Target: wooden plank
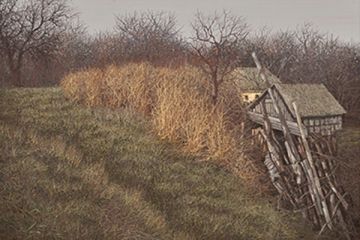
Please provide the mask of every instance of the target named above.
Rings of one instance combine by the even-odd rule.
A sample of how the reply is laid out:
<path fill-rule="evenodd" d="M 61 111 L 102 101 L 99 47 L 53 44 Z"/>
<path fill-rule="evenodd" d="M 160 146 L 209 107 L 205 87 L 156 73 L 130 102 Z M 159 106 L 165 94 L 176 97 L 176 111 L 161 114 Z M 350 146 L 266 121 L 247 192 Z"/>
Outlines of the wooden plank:
<path fill-rule="evenodd" d="M 264 125 L 264 116 L 261 114 L 256 113 L 252 112 L 248 112 L 248 116 L 250 120 L 261 125 Z M 270 120 L 271 126 L 272 128 L 276 130 L 283 131 L 280 120 L 278 118 L 270 117 L 269 115 L 268 119 Z M 300 131 L 298 126 L 295 122 L 287 121 L 287 124 L 291 133 L 297 136 L 301 136 Z M 307 137 L 308 135 L 308 133 L 306 129 L 303 130 L 306 132 L 304 132 Z"/>
<path fill-rule="evenodd" d="M 321 186 L 317 171 L 316 170 L 315 164 L 312 156 L 310 147 L 306 137 L 304 133 L 304 129 L 298 109 L 298 108 L 295 102 L 293 102 L 293 106 L 295 113 L 297 121 L 298 126 L 300 130 L 302 142 L 305 149 L 305 152 L 307 157 L 305 163 L 309 163 L 308 164 L 308 170 L 309 176 L 310 178 L 308 179 L 310 184 L 314 184 L 313 186 L 309 186 L 315 191 L 317 199 L 316 200 L 321 203 L 324 216 L 326 220 L 326 223 L 330 230 L 334 229 L 333 228 L 330 212 L 328 205 L 326 201 L 325 195 Z"/>
<path fill-rule="evenodd" d="M 296 160 L 296 162 L 293 162 L 293 164 L 301 161 L 300 157 L 298 153 L 295 145 L 285 118 L 278 105 L 277 100 L 274 95 L 274 92 L 271 85 L 266 76 L 264 73 L 263 69 L 254 51 L 252 55 L 252 56 L 257 67 L 258 68 L 260 77 L 266 82 L 268 86 L 268 90 L 267 91 L 272 101 L 275 112 L 280 120 L 283 134 L 285 139 L 288 143 L 290 148 L 289 149 Z"/>

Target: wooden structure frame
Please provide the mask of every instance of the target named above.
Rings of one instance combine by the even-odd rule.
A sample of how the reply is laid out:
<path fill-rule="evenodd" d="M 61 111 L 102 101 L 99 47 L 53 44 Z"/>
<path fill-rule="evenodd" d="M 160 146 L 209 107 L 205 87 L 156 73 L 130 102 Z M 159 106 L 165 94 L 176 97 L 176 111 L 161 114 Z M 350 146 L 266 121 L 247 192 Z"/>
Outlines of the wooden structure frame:
<path fill-rule="evenodd" d="M 326 229 L 333 231 L 337 231 L 343 235 L 348 239 L 355 239 L 356 234 L 353 225 L 351 217 L 347 213 L 349 209 L 348 198 L 348 194 L 344 191 L 335 174 L 337 166 L 336 161 L 336 137 L 332 134 L 325 132 L 314 133 L 308 131 L 308 127 L 304 123 L 304 118 L 300 116 L 300 111 L 296 102 L 292 102 L 291 108 L 291 112 L 285 112 L 276 89 L 268 81 L 255 54 L 252 55 L 263 80 L 268 83 L 269 88 L 266 90 L 266 94 L 271 101 L 273 114 L 270 115 L 266 106 L 266 98 L 261 97 L 254 103 L 250 107 L 248 113 L 250 120 L 261 125 L 260 133 L 265 141 L 267 148 L 267 154 L 264 162 L 269 171 L 270 177 L 273 184 L 279 193 L 292 205 L 294 210 L 301 212 L 304 217 L 313 223 L 314 227 L 319 228 L 319 235 Z M 255 104 L 260 105 L 261 112 L 253 111 Z"/>

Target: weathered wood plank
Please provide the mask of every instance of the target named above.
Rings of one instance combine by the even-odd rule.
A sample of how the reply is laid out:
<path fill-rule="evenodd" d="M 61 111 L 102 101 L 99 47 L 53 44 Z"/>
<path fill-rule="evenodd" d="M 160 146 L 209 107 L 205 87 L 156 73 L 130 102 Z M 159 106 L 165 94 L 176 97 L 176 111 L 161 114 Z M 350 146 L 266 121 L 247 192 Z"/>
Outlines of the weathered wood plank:
<path fill-rule="evenodd" d="M 300 114 L 299 113 L 298 108 L 295 102 L 293 102 L 293 107 L 295 111 L 298 126 L 300 130 L 302 142 L 304 147 L 307 158 L 306 159 L 306 163 L 308 163 L 309 183 L 314 185 L 309 187 L 315 191 L 317 199 L 316 200 L 321 203 L 323 212 L 329 229 L 333 229 L 332 221 L 331 220 L 330 211 L 328 205 L 326 201 L 325 195 L 321 186 L 318 174 L 316 170 L 315 164 L 312 156 L 310 147 L 304 132 L 305 127 L 303 127 Z"/>
<path fill-rule="evenodd" d="M 248 112 L 248 115 L 249 119 L 261 125 L 264 125 L 264 116 L 261 114 L 256 113 L 252 112 Z M 291 133 L 297 136 L 301 136 L 300 131 L 297 124 L 294 122 L 287 121 L 287 124 Z M 271 125 L 271 126 L 273 129 L 283 131 L 280 120 L 278 118 L 270 117 L 269 115 L 268 119 L 269 118 Z M 304 132 L 307 137 L 308 133 L 306 129 L 303 130 L 306 132 Z"/>

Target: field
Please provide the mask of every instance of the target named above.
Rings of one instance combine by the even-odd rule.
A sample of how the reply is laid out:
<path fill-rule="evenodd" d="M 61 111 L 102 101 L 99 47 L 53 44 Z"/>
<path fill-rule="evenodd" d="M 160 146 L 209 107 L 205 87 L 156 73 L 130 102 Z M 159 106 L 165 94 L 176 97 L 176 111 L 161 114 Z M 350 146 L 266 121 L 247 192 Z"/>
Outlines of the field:
<path fill-rule="evenodd" d="M 46 89 L 26 89 L 0 90 L 0 239 L 314 239 L 315 235 L 297 214 L 276 211 L 274 198 L 257 194 L 246 186 L 241 179 L 211 163 L 198 160 L 193 156 L 179 152 L 175 146 L 157 138 L 150 130 L 148 123 L 141 118 L 125 111 L 112 111 L 98 108 L 92 109 L 77 105 L 65 99 L 60 88 L 48 88 Z"/>

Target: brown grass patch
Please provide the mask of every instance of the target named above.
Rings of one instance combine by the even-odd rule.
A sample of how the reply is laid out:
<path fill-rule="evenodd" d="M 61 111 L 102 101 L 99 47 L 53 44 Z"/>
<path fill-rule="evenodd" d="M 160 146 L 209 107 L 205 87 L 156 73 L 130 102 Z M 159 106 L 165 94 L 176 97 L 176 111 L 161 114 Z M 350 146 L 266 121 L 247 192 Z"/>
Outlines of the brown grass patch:
<path fill-rule="evenodd" d="M 186 152 L 200 156 L 205 160 L 211 160 L 223 165 L 236 172 L 240 177 L 253 181 L 257 180 L 263 173 L 262 167 L 249 160 L 245 153 L 250 147 L 247 141 L 243 139 L 244 133 L 241 127 L 245 119 L 239 93 L 236 86 L 230 81 L 224 83 L 221 87 L 221 95 L 217 104 L 213 106 L 210 96 L 211 86 L 204 75 L 197 69 L 187 66 L 178 69 L 156 68 L 149 64 L 131 64 L 121 67 L 110 66 L 103 70 L 93 69 L 70 74 L 64 78 L 61 84 L 67 97 L 90 106 L 103 106 L 113 108 L 120 108 L 125 107 L 149 117 L 153 123 L 153 128 L 160 137 L 181 144 Z"/>

